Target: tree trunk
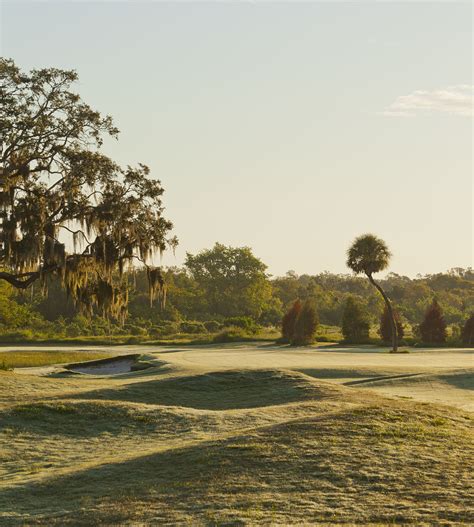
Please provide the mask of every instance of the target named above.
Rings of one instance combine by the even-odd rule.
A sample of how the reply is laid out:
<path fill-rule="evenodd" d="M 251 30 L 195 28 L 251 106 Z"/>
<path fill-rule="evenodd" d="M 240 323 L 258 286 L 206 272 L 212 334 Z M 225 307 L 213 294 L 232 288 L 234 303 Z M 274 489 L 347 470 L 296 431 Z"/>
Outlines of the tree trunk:
<path fill-rule="evenodd" d="M 391 303 L 388 297 L 382 288 L 373 278 L 371 274 L 367 274 L 367 276 L 372 285 L 379 291 L 383 298 L 387 308 L 390 317 L 390 321 L 392 330 L 392 351 L 396 352 L 398 348 L 398 335 L 396 323 L 394 314 Z"/>

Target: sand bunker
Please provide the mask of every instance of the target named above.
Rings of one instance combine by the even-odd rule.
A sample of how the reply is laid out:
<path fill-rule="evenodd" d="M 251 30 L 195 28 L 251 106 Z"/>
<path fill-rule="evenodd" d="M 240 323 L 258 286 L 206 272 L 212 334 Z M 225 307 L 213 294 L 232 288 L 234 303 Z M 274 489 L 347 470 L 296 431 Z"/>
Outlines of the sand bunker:
<path fill-rule="evenodd" d="M 140 354 L 133 354 L 129 355 L 121 356 L 111 358 L 71 364 L 65 366 L 65 369 L 72 372 L 93 375 L 113 375 L 131 372 L 135 369 Z"/>

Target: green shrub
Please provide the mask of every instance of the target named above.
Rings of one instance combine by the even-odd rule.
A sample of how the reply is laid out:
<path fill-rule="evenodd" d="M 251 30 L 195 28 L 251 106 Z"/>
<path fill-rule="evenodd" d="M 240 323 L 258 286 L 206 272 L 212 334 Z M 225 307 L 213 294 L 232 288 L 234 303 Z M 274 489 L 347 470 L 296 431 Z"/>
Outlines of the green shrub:
<path fill-rule="evenodd" d="M 184 321 L 186 322 L 181 322 L 179 328 L 180 332 L 193 334 L 206 333 L 207 331 L 206 327 L 205 326 L 202 322 L 192 321 Z"/>
<path fill-rule="evenodd" d="M 79 325 L 73 322 L 65 326 L 66 327 L 65 332 L 67 337 L 77 337 L 86 333 L 81 329 Z"/>
<path fill-rule="evenodd" d="M 127 344 L 138 344 L 142 342 L 142 338 L 139 336 L 130 336 L 126 341 Z"/>
<path fill-rule="evenodd" d="M 386 306 L 380 318 L 379 333 L 383 341 L 387 343 L 392 343 L 392 331 L 391 318 L 388 310 Z M 404 329 L 398 313 L 396 310 L 393 310 L 397 332 L 397 335 L 399 343 L 404 336 Z"/>
<path fill-rule="evenodd" d="M 228 327 L 221 331 L 221 332 L 214 336 L 213 341 L 215 343 L 225 343 L 232 342 L 247 341 L 252 339 L 242 328 L 236 327 Z"/>
<path fill-rule="evenodd" d="M 7 331 L 0 333 L 0 341 L 5 342 L 18 342 L 26 340 L 34 340 L 33 332 L 29 329 L 25 329 L 21 330 Z"/>
<path fill-rule="evenodd" d="M 294 333 L 296 321 L 301 311 L 302 307 L 301 301 L 298 298 L 293 304 L 290 309 L 286 312 L 282 319 L 281 325 L 282 339 L 280 339 L 284 342 L 289 342 L 292 340 Z"/>
<path fill-rule="evenodd" d="M 463 345 L 462 338 L 462 333 L 463 329 L 462 325 L 458 324 L 451 324 L 448 328 L 446 343 L 450 345 L 455 347 Z"/>
<path fill-rule="evenodd" d="M 352 343 L 364 343 L 369 341 L 369 336 L 370 322 L 365 307 L 357 300 L 353 296 L 349 296 L 346 301 L 343 313 L 342 324 L 342 331 L 345 341 Z"/>
<path fill-rule="evenodd" d="M 419 330 L 423 343 L 434 344 L 443 344 L 446 340 L 447 334 L 446 329 L 447 325 L 444 318 L 442 310 L 436 299 L 434 299 L 426 311 L 424 318 L 419 327 Z"/>
<path fill-rule="evenodd" d="M 222 324 L 217 321 L 213 320 L 208 321 L 204 322 L 204 326 L 208 332 L 213 333 L 221 329 L 222 328 Z"/>
<path fill-rule="evenodd" d="M 467 346 L 471 346 L 474 345 L 474 314 L 472 314 L 466 321 L 461 331 L 461 335 L 462 343 Z"/>
<path fill-rule="evenodd" d="M 150 328 L 148 334 L 149 332 L 150 337 L 155 338 L 161 337 L 163 334 L 163 330 L 161 326 L 155 325 Z"/>
<path fill-rule="evenodd" d="M 224 320 L 224 327 L 236 327 L 240 328 L 249 333 L 255 333 L 259 330 L 258 326 L 252 318 L 244 316 L 238 317 L 229 317 Z"/>
<path fill-rule="evenodd" d="M 148 334 L 154 338 L 159 338 L 175 334 L 179 332 L 180 327 L 180 323 L 170 322 L 165 322 L 159 325 L 152 325 L 148 331 Z"/>
<path fill-rule="evenodd" d="M 147 336 L 148 332 L 146 328 L 137 325 L 131 324 L 129 324 L 125 326 L 125 328 L 131 335 L 136 336 Z"/>
<path fill-rule="evenodd" d="M 12 370 L 12 368 L 8 366 L 5 360 L 1 360 L 0 363 L 0 371 L 8 371 Z"/>
<path fill-rule="evenodd" d="M 169 335 L 177 333 L 179 330 L 179 323 L 170 321 L 169 321 L 159 326 L 162 333 L 160 334 L 165 335 Z"/>
<path fill-rule="evenodd" d="M 319 342 L 325 342 L 323 343 L 332 342 L 335 340 L 326 335 L 318 335 L 318 336 L 314 338 Z"/>
<path fill-rule="evenodd" d="M 296 319 L 293 335 L 291 339 L 291 344 L 295 346 L 307 345 L 313 343 L 319 321 L 317 312 L 312 301 L 306 299 Z"/>
<path fill-rule="evenodd" d="M 283 314 L 283 304 L 281 300 L 277 297 L 273 296 L 268 303 L 264 307 L 258 321 L 262 325 L 267 327 L 271 326 L 276 327 L 280 324 Z"/>

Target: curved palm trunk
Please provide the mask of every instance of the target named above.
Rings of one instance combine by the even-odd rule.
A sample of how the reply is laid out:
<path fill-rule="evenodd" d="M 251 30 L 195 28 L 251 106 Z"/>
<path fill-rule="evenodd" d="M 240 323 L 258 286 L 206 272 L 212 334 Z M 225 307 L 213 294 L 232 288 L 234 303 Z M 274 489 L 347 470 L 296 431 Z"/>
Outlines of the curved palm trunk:
<path fill-rule="evenodd" d="M 391 303 L 388 297 L 382 288 L 373 278 L 371 274 L 367 274 L 367 276 L 372 285 L 379 291 L 383 298 L 387 307 L 388 313 L 389 313 L 392 332 L 392 351 L 396 352 L 398 348 L 398 336 L 396 324 L 394 314 Z"/>

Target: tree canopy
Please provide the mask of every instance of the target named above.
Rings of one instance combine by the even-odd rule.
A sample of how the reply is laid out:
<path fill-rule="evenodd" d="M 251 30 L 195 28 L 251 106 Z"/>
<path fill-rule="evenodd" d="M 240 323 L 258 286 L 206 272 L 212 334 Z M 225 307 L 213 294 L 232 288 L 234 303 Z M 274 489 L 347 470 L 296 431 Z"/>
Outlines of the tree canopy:
<path fill-rule="evenodd" d="M 265 273 L 267 266 L 254 255 L 249 247 L 231 247 L 216 243 L 212 249 L 204 250 L 195 255 L 187 253 L 185 266 L 192 277 L 204 291 L 209 307 L 209 312 L 220 315 L 227 316 L 246 315 L 259 317 L 264 309 L 269 304 L 271 297 L 271 287 Z"/>
<path fill-rule="evenodd" d="M 0 278 L 19 289 L 25 289 L 38 280 L 45 286 L 49 275 L 59 276 L 63 285 L 76 302 L 89 312 L 96 308 L 105 315 L 120 317 L 126 312 L 127 286 L 124 274 L 136 261 L 148 264 L 154 253 L 176 245 L 177 239 L 169 236 L 173 224 L 164 218 L 162 200 L 163 188 L 158 180 L 151 178 L 147 165 L 121 167 L 100 151 L 105 136 L 115 138 L 119 135 L 111 117 L 102 115 L 81 100 L 80 96 L 71 90 L 78 77 L 76 72 L 52 68 L 22 72 L 12 60 L 0 59 L 0 95 L 2 102 L 0 113 L 1 148 L 0 201 L 1 221 Z M 148 268 L 150 297 L 163 292 L 163 281 L 159 269 Z"/>
<path fill-rule="evenodd" d="M 365 234 L 356 238 L 347 253 L 347 266 L 356 273 L 363 273 L 369 276 L 385 269 L 388 265 L 391 255 L 390 251 L 383 240 L 371 234 Z"/>

